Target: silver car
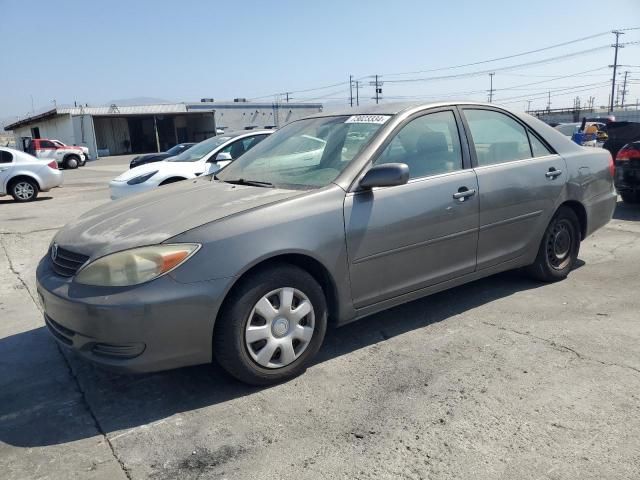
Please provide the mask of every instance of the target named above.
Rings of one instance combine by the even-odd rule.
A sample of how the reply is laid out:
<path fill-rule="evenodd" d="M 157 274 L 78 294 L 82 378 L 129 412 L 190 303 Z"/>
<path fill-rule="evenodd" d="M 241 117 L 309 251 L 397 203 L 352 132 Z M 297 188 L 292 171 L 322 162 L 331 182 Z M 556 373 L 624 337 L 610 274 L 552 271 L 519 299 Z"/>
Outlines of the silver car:
<path fill-rule="evenodd" d="M 37 270 L 37 286 L 50 332 L 59 342 L 91 360 L 119 370 L 144 372 L 210 362 L 214 357 L 227 371 L 244 382 L 262 385 L 282 381 L 302 372 L 320 348 L 328 325 L 340 325 L 424 296 L 509 269 L 524 267 L 536 278 L 548 282 L 566 278 L 576 261 L 581 240 L 610 221 L 617 200 L 612 181 L 612 159 L 606 150 L 581 148 L 535 118 L 485 104 L 448 102 L 416 105 L 386 105 L 310 117 L 287 125 L 215 175 L 184 182 L 98 208 L 60 230 Z"/>
<path fill-rule="evenodd" d="M 37 158 L 30 154 L 7 147 L 0 147 L 0 197 L 9 194 L 18 202 L 29 202 L 35 200 L 40 192 L 46 192 L 63 184 L 63 177 L 55 160 Z"/>

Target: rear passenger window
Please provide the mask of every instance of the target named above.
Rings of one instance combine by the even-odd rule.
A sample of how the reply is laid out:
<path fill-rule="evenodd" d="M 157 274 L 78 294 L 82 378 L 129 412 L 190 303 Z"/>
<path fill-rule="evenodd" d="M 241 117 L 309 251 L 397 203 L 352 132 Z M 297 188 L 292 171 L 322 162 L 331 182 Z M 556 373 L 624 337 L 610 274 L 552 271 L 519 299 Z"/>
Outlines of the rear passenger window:
<path fill-rule="evenodd" d="M 462 163 L 461 146 L 456 121 L 452 110 L 423 115 L 411 121 L 402 128 L 376 160 L 374 164 L 395 163 L 406 163 L 409 167 L 410 179 L 445 173 L 462 169 Z"/>
<path fill-rule="evenodd" d="M 533 132 L 528 132 L 531 145 L 532 152 L 534 157 L 539 157 L 553 154 L 540 140 L 531 133 Z"/>
<path fill-rule="evenodd" d="M 527 133 L 524 127 L 508 116 L 498 112 L 487 110 L 481 110 L 465 109 L 464 112 L 472 138 L 479 166 L 498 164 L 516 160 L 526 159 L 532 157 Z"/>
<path fill-rule="evenodd" d="M 0 164 L 7 163 L 11 163 L 13 159 L 13 155 L 9 152 L 1 150 L 0 151 Z"/>

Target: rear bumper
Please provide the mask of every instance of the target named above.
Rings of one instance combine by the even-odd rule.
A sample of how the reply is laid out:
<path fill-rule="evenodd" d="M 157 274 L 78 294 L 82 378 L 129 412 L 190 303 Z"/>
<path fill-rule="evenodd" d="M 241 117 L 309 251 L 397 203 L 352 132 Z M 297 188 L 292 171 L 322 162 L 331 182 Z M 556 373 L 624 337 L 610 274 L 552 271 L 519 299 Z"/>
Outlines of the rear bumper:
<path fill-rule="evenodd" d="M 212 358 L 212 334 L 216 316 L 230 279 L 183 284 L 174 280 L 168 275 L 148 283 L 134 287 L 120 288 L 97 287 L 77 284 L 70 279 L 56 275 L 51 268 L 49 258 L 44 257 L 37 268 L 37 289 L 44 311 L 47 328 L 59 344 L 75 351 L 84 358 L 114 370 L 129 372 L 146 372 L 163 370 L 210 362 Z"/>
<path fill-rule="evenodd" d="M 626 167 L 617 165 L 615 172 L 615 179 L 614 181 L 617 192 L 633 192 L 640 191 L 640 168 Z"/>
<path fill-rule="evenodd" d="M 617 204 L 617 193 L 613 190 L 602 195 L 593 198 L 585 207 L 587 215 L 587 236 L 594 232 L 608 223 L 612 217 Z"/>
<path fill-rule="evenodd" d="M 46 192 L 53 188 L 63 186 L 63 176 L 62 172 L 58 170 L 50 169 L 46 167 L 49 170 L 42 174 L 42 171 L 39 180 L 39 184 L 40 190 Z"/>

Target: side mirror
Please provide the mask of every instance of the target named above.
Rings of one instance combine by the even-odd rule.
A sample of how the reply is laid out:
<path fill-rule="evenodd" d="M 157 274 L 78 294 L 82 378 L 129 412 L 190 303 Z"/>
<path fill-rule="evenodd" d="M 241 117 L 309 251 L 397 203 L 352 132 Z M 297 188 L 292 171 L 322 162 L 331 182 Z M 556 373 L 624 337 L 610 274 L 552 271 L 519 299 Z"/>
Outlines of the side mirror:
<path fill-rule="evenodd" d="M 230 153 L 226 152 L 221 152 L 217 154 L 215 158 L 215 161 L 229 161 L 233 160 L 233 159 Z"/>
<path fill-rule="evenodd" d="M 385 187 L 406 184 L 409 179 L 409 166 L 403 163 L 389 163 L 375 166 L 369 169 L 362 179 L 359 184 L 360 188 L 369 189 L 375 187 Z"/>

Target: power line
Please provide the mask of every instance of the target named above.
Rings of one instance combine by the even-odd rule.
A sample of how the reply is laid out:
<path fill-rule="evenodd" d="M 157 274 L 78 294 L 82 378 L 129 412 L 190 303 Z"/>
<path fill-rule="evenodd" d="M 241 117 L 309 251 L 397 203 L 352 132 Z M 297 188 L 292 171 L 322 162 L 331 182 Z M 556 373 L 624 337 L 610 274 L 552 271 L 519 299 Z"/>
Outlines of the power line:
<path fill-rule="evenodd" d="M 442 80 L 456 78 L 463 78 L 484 75 L 498 71 L 512 70 L 528 66 L 549 63 L 559 60 L 584 55 L 609 48 L 609 45 L 605 45 L 571 53 L 530 62 L 497 68 L 489 70 L 483 70 L 450 75 L 427 77 L 409 79 L 391 80 L 385 81 L 388 83 L 409 83 Z"/>
<path fill-rule="evenodd" d="M 384 74 L 382 76 L 393 76 L 414 74 L 435 72 L 466 67 L 479 65 L 504 60 L 520 57 L 568 45 L 573 44 L 607 35 L 611 32 L 607 31 L 596 34 L 572 40 L 541 48 L 515 54 L 470 63 L 432 69 L 409 72 L 392 73 Z"/>

